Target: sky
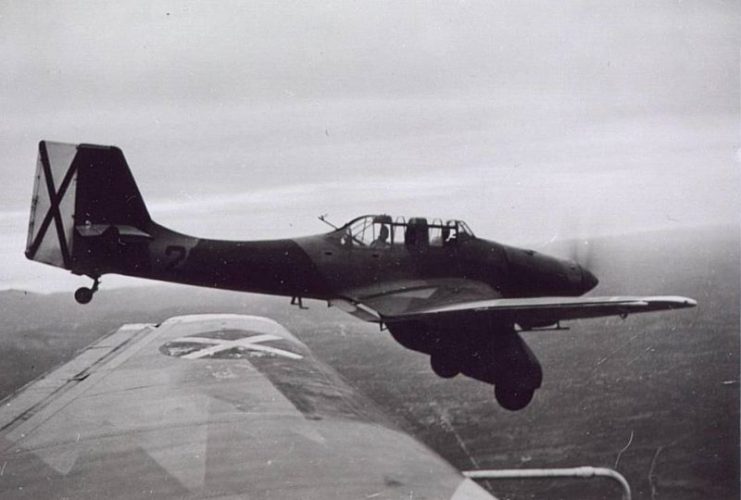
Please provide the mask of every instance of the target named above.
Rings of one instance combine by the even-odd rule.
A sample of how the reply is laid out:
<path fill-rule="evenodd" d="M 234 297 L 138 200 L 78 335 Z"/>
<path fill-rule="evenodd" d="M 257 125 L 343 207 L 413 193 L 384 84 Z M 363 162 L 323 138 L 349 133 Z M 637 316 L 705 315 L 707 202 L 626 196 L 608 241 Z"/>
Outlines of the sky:
<path fill-rule="evenodd" d="M 322 213 L 337 224 L 366 213 L 465 219 L 478 236 L 510 243 L 544 244 L 553 239 L 739 223 L 739 81 L 741 5 L 737 2 L 655 2 L 364 2 L 6 1 L 0 5 L 0 287 L 39 291 L 70 290 L 89 281 L 23 258 L 38 140 L 111 144 L 123 150 L 153 218 L 165 226 L 197 236 L 236 239 L 302 236 L 328 230 L 316 217 Z M 105 287 L 137 284 L 130 278 L 104 278 Z"/>

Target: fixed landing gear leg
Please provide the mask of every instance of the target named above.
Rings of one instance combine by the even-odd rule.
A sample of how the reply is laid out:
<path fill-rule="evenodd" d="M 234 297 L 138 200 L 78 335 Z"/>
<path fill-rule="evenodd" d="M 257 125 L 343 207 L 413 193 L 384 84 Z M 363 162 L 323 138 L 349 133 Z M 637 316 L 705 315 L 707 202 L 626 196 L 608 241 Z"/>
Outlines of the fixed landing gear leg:
<path fill-rule="evenodd" d="M 99 277 L 95 276 L 93 284 L 91 288 L 81 287 L 76 290 L 74 294 L 75 299 L 78 303 L 82 304 L 86 304 L 90 302 L 94 294 L 99 288 L 100 281 Z"/>

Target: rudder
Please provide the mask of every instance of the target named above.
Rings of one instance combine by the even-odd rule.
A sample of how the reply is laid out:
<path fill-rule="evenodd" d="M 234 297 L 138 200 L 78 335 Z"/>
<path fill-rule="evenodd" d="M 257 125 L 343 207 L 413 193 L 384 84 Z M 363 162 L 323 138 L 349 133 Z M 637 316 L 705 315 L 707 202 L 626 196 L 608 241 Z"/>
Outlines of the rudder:
<path fill-rule="evenodd" d="M 81 273 L 88 273 L 80 267 L 83 260 L 77 251 L 82 238 L 97 237 L 112 229 L 116 231 L 145 236 L 151 219 L 121 150 L 113 146 L 81 145 L 40 141 L 26 249 L 27 258 Z"/>

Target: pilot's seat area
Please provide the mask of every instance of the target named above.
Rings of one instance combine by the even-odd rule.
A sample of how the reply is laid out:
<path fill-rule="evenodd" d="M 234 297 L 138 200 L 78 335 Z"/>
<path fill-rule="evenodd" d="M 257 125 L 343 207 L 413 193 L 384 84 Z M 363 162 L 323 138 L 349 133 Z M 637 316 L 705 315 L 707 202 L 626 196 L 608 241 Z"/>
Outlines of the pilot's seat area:
<path fill-rule="evenodd" d="M 464 221 L 456 220 L 448 220 L 444 222 L 440 219 L 433 219 L 431 223 L 424 217 L 412 217 L 407 220 L 403 217 L 398 217 L 394 220 L 390 215 L 366 215 L 352 220 L 337 231 L 342 245 L 347 248 L 360 248 L 383 249 L 405 248 L 416 251 L 424 250 L 430 247 L 448 247 L 454 245 L 459 241 L 474 237 L 473 233 Z"/>
<path fill-rule="evenodd" d="M 408 248 L 420 250 L 426 248 L 429 244 L 429 227 L 425 218 L 415 217 L 414 218 L 410 218 L 407 224 L 405 234 L 405 244 Z"/>

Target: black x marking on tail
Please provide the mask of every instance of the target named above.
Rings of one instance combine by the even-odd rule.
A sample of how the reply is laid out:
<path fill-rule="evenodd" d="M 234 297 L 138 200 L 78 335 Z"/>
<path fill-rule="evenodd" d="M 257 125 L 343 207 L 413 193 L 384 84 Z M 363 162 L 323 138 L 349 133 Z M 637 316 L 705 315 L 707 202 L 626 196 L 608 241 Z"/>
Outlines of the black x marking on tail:
<path fill-rule="evenodd" d="M 66 239 L 64 235 L 64 227 L 59 207 L 60 203 L 70 184 L 76 169 L 75 161 L 73 160 L 63 179 L 58 191 L 55 190 L 46 144 L 41 141 L 39 151 L 44 175 L 48 192 L 50 205 L 37 234 L 27 252 L 29 259 L 34 257 L 53 219 L 55 224 L 64 266 L 66 268 L 70 268 L 70 257 L 69 250 Z"/>

